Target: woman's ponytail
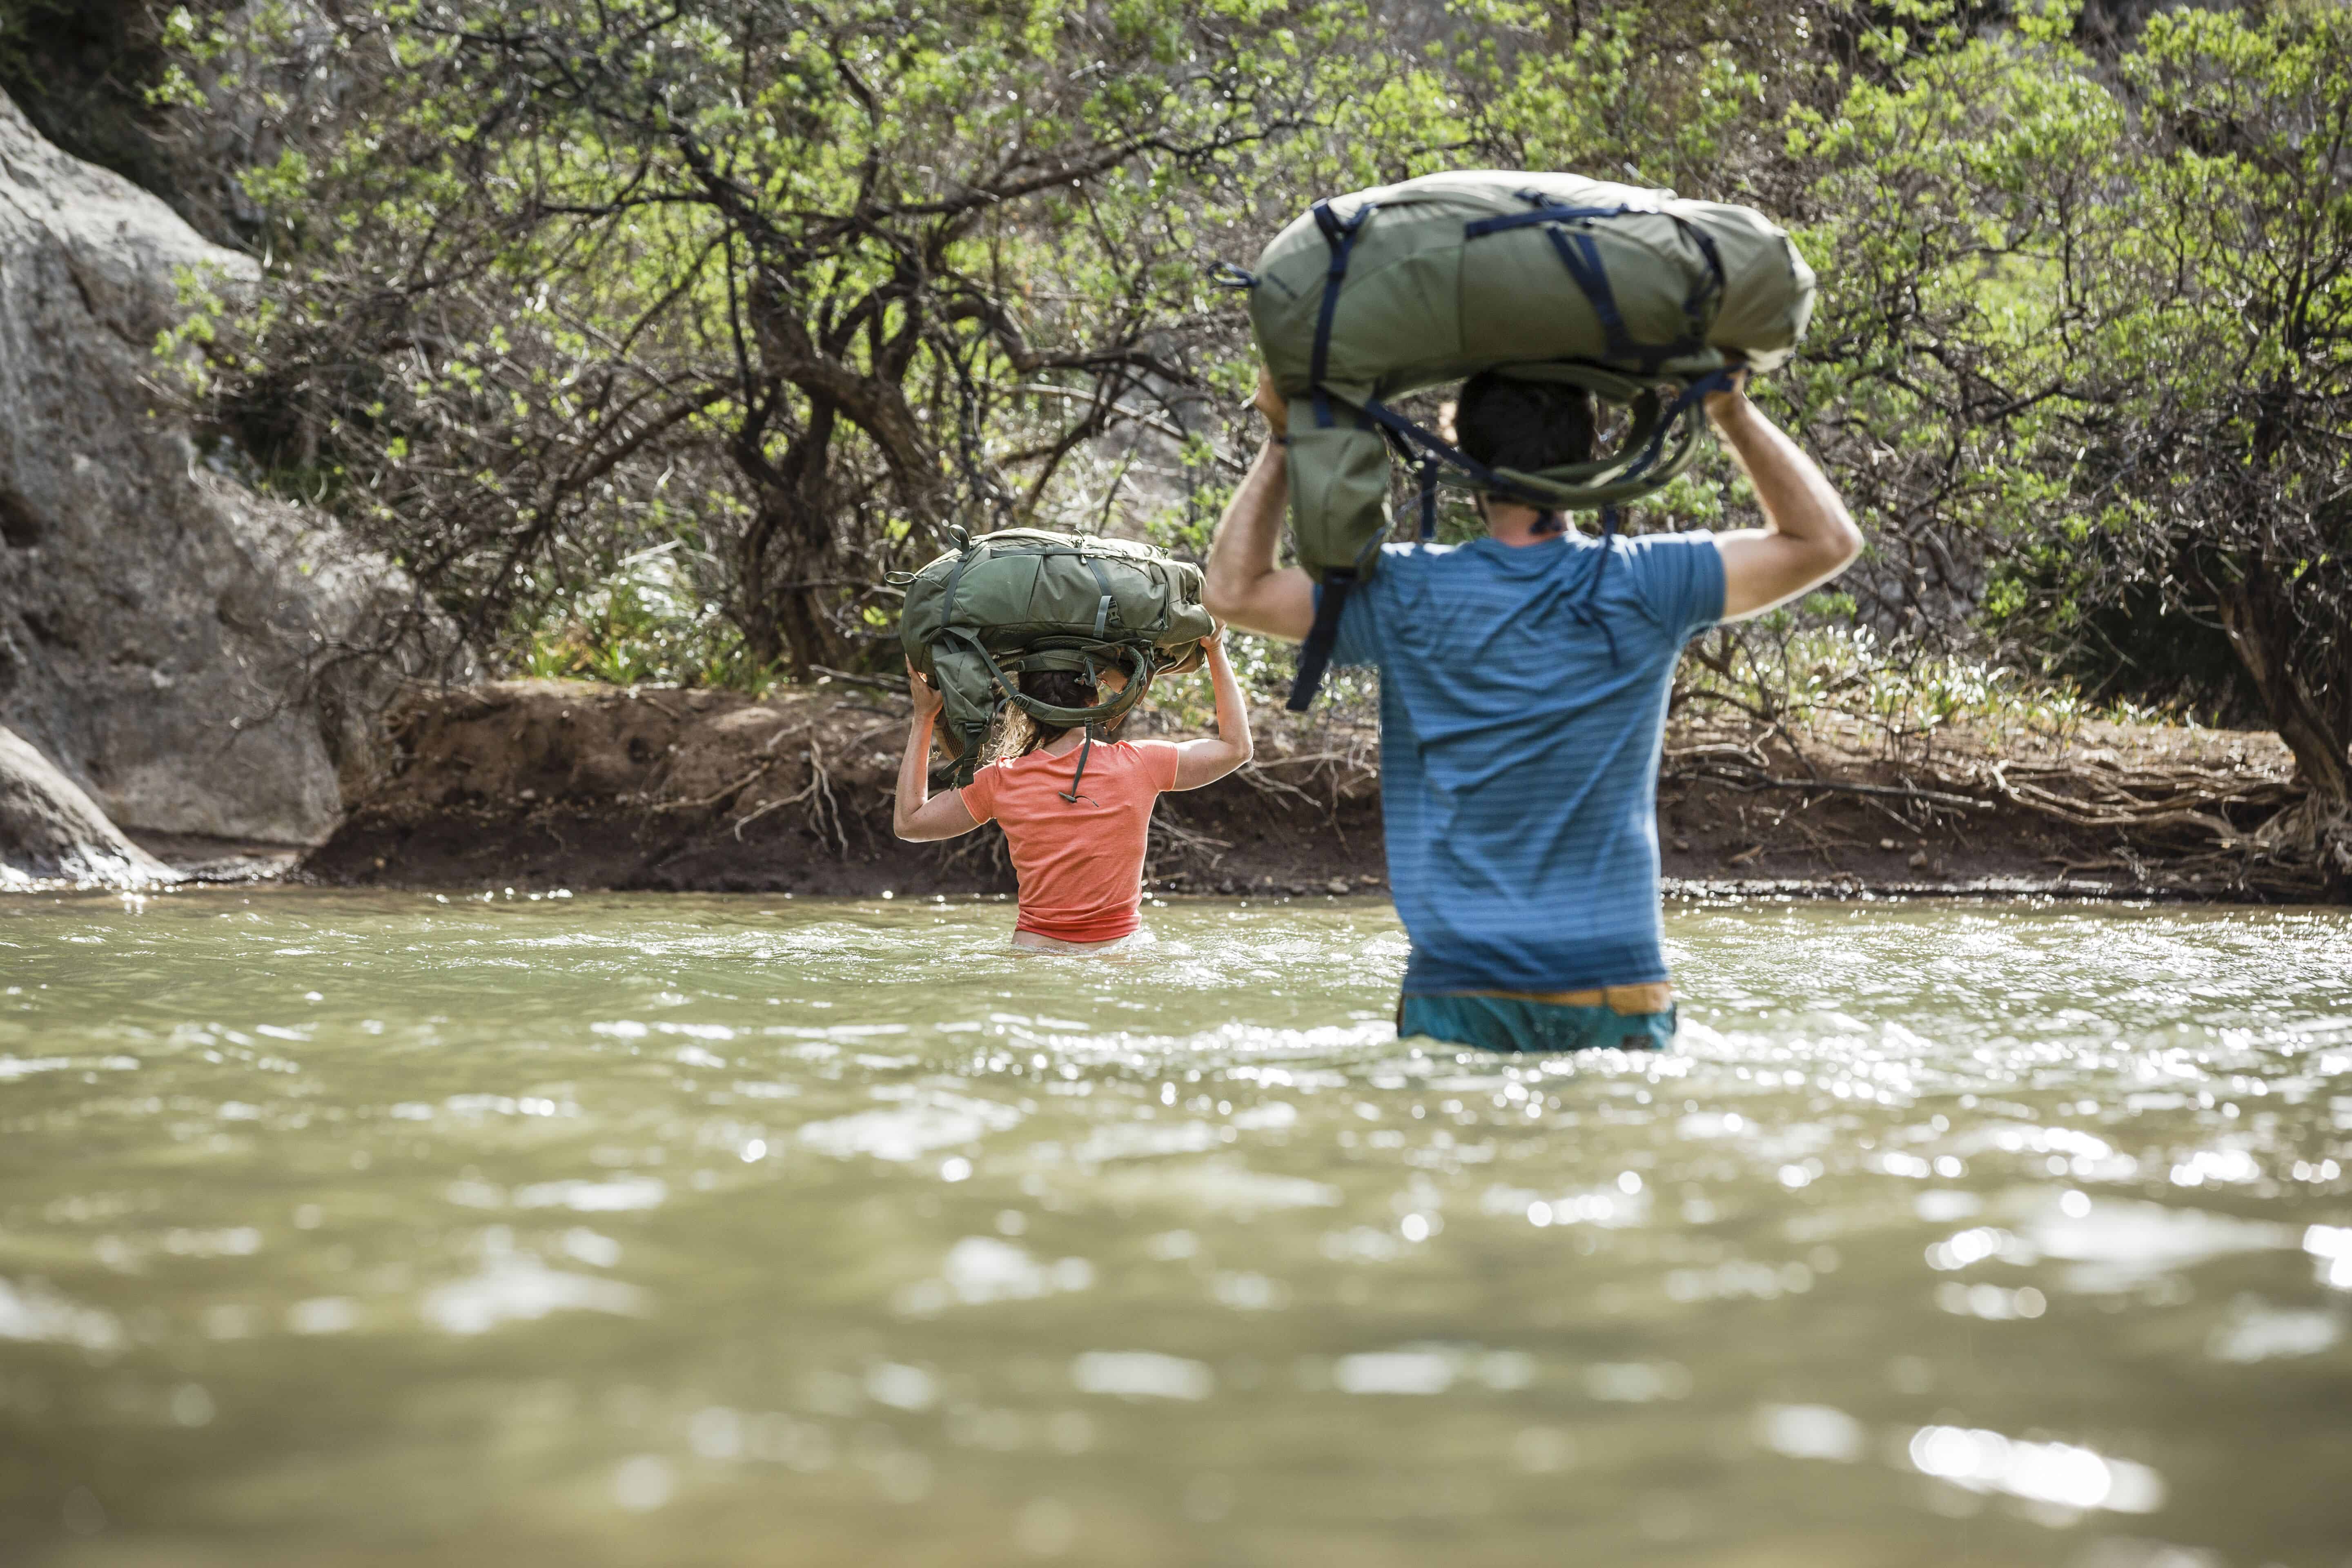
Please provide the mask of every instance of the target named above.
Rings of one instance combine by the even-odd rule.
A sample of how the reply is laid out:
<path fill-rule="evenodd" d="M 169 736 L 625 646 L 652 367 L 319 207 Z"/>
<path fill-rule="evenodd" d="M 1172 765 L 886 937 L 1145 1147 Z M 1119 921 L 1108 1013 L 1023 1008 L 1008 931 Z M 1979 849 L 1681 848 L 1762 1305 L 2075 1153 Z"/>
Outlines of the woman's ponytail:
<path fill-rule="evenodd" d="M 1039 701 L 1064 708 L 1092 708 L 1100 701 L 1097 686 L 1075 670 L 1028 670 L 1017 676 L 1023 694 Z M 1005 756 L 1022 756 L 1055 742 L 1074 726 L 1047 726 L 1015 704 L 1007 704 L 1008 715 L 1018 714 L 1011 722 L 1025 728 L 1009 730 L 1001 753 Z"/>

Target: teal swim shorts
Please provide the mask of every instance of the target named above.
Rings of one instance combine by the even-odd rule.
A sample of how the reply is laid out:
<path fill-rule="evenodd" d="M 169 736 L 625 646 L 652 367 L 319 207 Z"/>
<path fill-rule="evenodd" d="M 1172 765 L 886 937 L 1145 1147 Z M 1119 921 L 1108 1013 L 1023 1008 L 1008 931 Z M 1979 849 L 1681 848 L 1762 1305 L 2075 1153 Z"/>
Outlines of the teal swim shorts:
<path fill-rule="evenodd" d="M 1667 1048 L 1676 1030 L 1676 1011 L 1671 1005 L 1664 1012 L 1623 1014 L 1605 1005 L 1567 1005 L 1527 998 L 1470 994 L 1403 995 L 1399 1007 L 1398 1027 L 1400 1037 L 1422 1037 L 1452 1045 L 1501 1052 L 1557 1052 L 1600 1048 L 1654 1050 Z"/>

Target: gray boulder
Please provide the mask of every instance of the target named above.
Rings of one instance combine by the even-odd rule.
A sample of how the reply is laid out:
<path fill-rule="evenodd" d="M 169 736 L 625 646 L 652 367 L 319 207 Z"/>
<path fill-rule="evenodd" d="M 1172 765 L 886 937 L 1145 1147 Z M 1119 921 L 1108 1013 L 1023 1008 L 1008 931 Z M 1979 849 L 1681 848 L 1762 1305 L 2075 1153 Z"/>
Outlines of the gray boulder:
<path fill-rule="evenodd" d="M 46 757 L 5 727 L 0 727 L 0 891 L 20 890 L 45 879 L 110 886 L 142 886 L 178 880 L 179 873 L 129 840 L 78 786 L 59 773 Z"/>
<path fill-rule="evenodd" d="M 205 242 L 161 200 L 48 144 L 0 94 L 0 718 L 119 824 L 131 831 L 309 846 L 325 838 L 375 767 L 379 716 L 403 678 L 399 661 L 378 652 L 397 619 L 418 612 L 412 584 L 387 563 L 357 550 L 323 514 L 258 497 L 201 457 L 187 421 L 163 390 L 175 373 L 154 346 L 179 311 L 178 279 L 203 270 L 229 290 L 250 288 L 258 274 L 252 259 Z"/>

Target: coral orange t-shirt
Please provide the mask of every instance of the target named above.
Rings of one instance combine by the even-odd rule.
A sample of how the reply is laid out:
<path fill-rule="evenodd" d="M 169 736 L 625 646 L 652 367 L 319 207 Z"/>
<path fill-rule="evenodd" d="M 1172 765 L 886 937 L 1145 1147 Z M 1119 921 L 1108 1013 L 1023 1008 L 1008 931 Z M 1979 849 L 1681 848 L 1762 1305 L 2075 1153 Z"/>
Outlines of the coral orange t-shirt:
<path fill-rule="evenodd" d="M 1180 751 L 1173 742 L 1095 742 L 1087 759 L 1075 804 L 1061 797 L 1070 787 L 1084 746 L 1059 756 L 1038 751 L 983 766 L 961 794 L 975 821 L 997 820 L 1003 827 L 1019 883 L 1017 929 L 1073 942 L 1108 942 L 1138 930 L 1149 822 L 1158 794 L 1174 787 Z"/>

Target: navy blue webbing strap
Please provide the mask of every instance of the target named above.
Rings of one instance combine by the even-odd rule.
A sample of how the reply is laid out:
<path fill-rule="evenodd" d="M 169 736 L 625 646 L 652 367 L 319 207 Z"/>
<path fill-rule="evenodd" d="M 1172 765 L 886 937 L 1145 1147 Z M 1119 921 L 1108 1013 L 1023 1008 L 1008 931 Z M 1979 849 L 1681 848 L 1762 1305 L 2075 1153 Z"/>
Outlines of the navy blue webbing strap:
<path fill-rule="evenodd" d="M 1584 596 L 1588 604 L 1595 601 L 1612 552 L 1613 541 L 1617 533 L 1619 519 L 1617 508 L 1612 505 L 1601 508 L 1601 532 L 1600 542 L 1600 553 Z M 1596 615 L 1589 618 L 1589 624 L 1599 624 L 1611 645 L 1612 666 L 1618 661 L 1614 635 L 1604 619 Z"/>
<path fill-rule="evenodd" d="M 1727 289 L 1727 276 L 1721 257 L 1714 239 L 1703 227 L 1680 217 L 1674 220 L 1698 247 L 1708 264 L 1710 279 L 1695 288 L 1692 295 L 1685 302 L 1685 310 L 1696 329 L 1703 331 L 1705 326 L 1700 314 L 1703 302 L 1709 293 L 1721 297 Z"/>
<path fill-rule="evenodd" d="M 1591 233 L 1549 226 L 1545 232 L 1569 273 L 1590 302 L 1603 330 L 1607 344 L 1606 354 L 1612 360 L 1638 359 L 1649 370 L 1673 351 L 1649 351 L 1633 343 L 1596 244 Z"/>
<path fill-rule="evenodd" d="M 1332 212 L 1327 200 L 1318 200 L 1310 210 L 1331 252 L 1313 342 L 1309 376 L 1315 415 L 1318 427 L 1330 427 L 1333 423 L 1325 381 L 1336 309 L 1353 245 L 1363 225 L 1378 208 L 1369 204 L 1360 206 L 1349 219 L 1342 221 Z"/>
<path fill-rule="evenodd" d="M 1621 205 L 1607 207 L 1537 206 L 1528 211 L 1474 221 L 1465 225 L 1465 238 L 1474 238 L 1493 233 L 1575 219 L 1612 217 L 1652 209 Z"/>
<path fill-rule="evenodd" d="M 1736 367 L 1724 367 L 1690 382 L 1662 415 L 1649 442 L 1622 472 L 1621 479 L 1636 478 L 1657 461 L 1664 449 L 1665 437 L 1676 422 L 1699 403 L 1705 395 L 1733 390 Z M 1609 510 L 1604 508 L 1604 522 Z"/>
<path fill-rule="evenodd" d="M 1665 433 L 1706 395 L 1717 391 L 1731 391 L 1735 384 L 1733 369 L 1725 367 L 1690 383 L 1664 414 L 1650 442 L 1624 471 L 1623 478 L 1635 478 L 1656 461 L 1663 448 Z M 1618 529 L 1618 510 L 1613 504 L 1601 508 L 1601 553 L 1586 593 L 1589 600 L 1597 595 Z M 1615 660 L 1615 644 L 1612 634 L 1612 664 Z"/>
<path fill-rule="evenodd" d="M 1465 473 L 1480 489 L 1543 508 L 1553 506 L 1552 498 L 1520 489 L 1492 469 L 1377 400 L 1367 399 L 1361 406 L 1364 415 L 1397 437 L 1400 445 L 1420 451 Z M 1727 367 L 1695 380 L 1664 409 L 1643 450 L 1621 472 L 1618 482 L 1635 478 L 1656 463 L 1664 452 L 1665 439 L 1678 419 L 1709 392 L 1731 390 L 1733 370 Z"/>
<path fill-rule="evenodd" d="M 1528 500 L 1534 504 L 1543 504 L 1541 498 L 1531 498 L 1483 464 L 1380 402 L 1369 399 L 1361 405 L 1364 414 L 1410 446 L 1421 448 L 1425 454 L 1468 475 L 1480 487 L 1497 494 Z"/>
<path fill-rule="evenodd" d="M 1696 336 L 1656 347 L 1633 342 L 1614 297 L 1598 246 L 1590 232 L 1580 228 L 1572 232 L 1559 226 L 1566 222 L 1637 214 L 1657 215 L 1660 209 L 1623 205 L 1609 207 L 1574 207 L 1538 205 L 1526 211 L 1465 224 L 1465 239 L 1525 227 L 1542 226 L 1567 270 L 1586 297 L 1605 333 L 1607 358 L 1638 363 L 1645 374 L 1653 374 L 1664 361 L 1698 352 L 1705 344 Z M 1723 288 L 1723 266 L 1711 237 L 1685 220 L 1674 220 L 1696 241 L 1709 265 L 1714 292 Z M 1703 281 L 1685 303 L 1686 316 L 1699 328 L 1699 305 L 1709 289 Z M 1523 193 L 1523 199 L 1540 204 L 1541 198 L 1534 193 Z"/>
<path fill-rule="evenodd" d="M 1325 571 L 1313 623 L 1300 650 L 1297 668 L 1286 706 L 1290 712 L 1304 712 L 1310 707 L 1326 673 L 1339 628 L 1344 604 L 1358 577 L 1353 568 L 1332 568 Z"/>
<path fill-rule="evenodd" d="M 1436 536 L 1439 460 L 1434 455 L 1424 454 L 1418 458 L 1416 465 L 1419 481 L 1420 509 L 1419 540 L 1424 544 L 1433 542 Z"/>

